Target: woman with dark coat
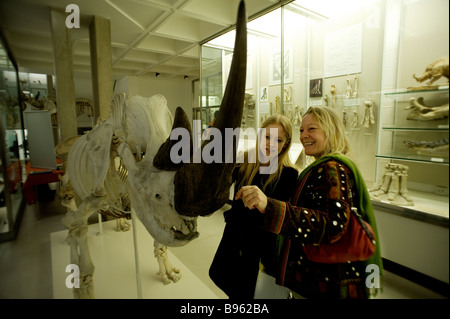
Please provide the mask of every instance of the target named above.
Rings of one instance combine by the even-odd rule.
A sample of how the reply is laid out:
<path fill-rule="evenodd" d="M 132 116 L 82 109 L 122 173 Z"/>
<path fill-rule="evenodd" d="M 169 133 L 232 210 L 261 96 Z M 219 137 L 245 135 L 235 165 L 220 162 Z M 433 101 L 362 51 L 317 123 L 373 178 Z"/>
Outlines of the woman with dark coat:
<path fill-rule="evenodd" d="M 222 238 L 209 271 L 210 278 L 231 298 L 241 298 L 250 299 L 254 297 L 256 283 L 261 262 L 269 272 L 274 266 L 278 236 L 262 229 L 264 218 L 258 211 L 246 208 L 241 200 L 233 200 L 232 208 L 224 213 L 226 224 Z M 289 200 L 298 176 L 298 172 L 290 161 L 288 153 L 292 143 L 292 125 L 287 117 L 280 115 L 275 115 L 268 118 L 263 124 L 260 133 L 260 141 L 255 149 L 245 152 L 243 163 L 237 165 L 233 175 L 235 183 L 235 194 L 242 186 L 251 185 L 256 186 L 269 196 L 284 201 Z"/>

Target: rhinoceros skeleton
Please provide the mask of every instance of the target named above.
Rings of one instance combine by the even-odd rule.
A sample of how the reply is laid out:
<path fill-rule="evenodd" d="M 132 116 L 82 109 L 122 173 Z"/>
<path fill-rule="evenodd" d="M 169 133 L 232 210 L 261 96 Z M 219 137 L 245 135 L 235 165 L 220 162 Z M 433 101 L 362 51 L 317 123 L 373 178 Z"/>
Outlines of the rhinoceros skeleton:
<path fill-rule="evenodd" d="M 70 245 L 71 263 L 80 266 L 80 288 L 74 288 L 74 298 L 94 298 L 93 276 L 94 266 L 89 253 L 87 238 L 88 218 L 94 213 L 111 214 L 116 217 L 129 217 L 132 210 L 155 240 L 154 251 L 157 258 L 163 283 L 176 282 L 181 276 L 180 271 L 171 265 L 166 253 L 167 246 L 182 246 L 199 236 L 196 217 L 210 215 L 224 205 L 228 199 L 231 185 L 231 175 L 236 159 L 236 148 L 224 148 L 223 156 L 229 158 L 231 150 L 234 161 L 208 164 L 194 162 L 174 164 L 169 157 L 171 147 L 179 141 L 170 139 L 171 131 L 180 126 L 192 132 L 188 119 L 182 108 L 178 107 L 174 118 L 168 109 L 166 100 L 161 94 L 148 98 L 120 94 L 114 97 L 109 118 L 97 124 L 92 130 L 77 138 L 72 138 L 58 145 L 59 156 L 68 151 L 65 174 L 61 177 L 62 183 L 61 192 L 62 204 L 69 209 L 62 222 L 69 229 L 67 240 Z M 241 1 L 238 12 L 234 55 L 224 96 L 215 126 L 224 136 L 226 128 L 237 129 L 241 123 L 245 89 L 247 42 L 245 4 Z M 206 140 L 201 145 L 202 150 L 210 141 Z"/>

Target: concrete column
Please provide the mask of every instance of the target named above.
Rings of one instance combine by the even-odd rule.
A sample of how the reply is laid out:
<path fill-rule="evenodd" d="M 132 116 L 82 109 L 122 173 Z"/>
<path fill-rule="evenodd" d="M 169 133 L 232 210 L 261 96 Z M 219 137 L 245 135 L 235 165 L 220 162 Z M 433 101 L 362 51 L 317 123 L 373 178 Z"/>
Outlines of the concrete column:
<path fill-rule="evenodd" d="M 51 74 L 47 74 L 46 76 L 47 82 L 47 94 L 48 98 L 55 98 L 56 100 L 56 97 L 53 91 L 54 90 L 53 77 Z"/>
<path fill-rule="evenodd" d="M 109 19 L 97 16 L 94 16 L 91 22 L 89 33 L 90 41 L 91 64 L 94 104 L 94 112 L 97 119 L 99 117 L 105 119 L 109 117 L 111 103 L 113 99 L 113 86 L 112 63 L 111 36 Z"/>
<path fill-rule="evenodd" d="M 55 65 L 56 87 L 56 92 L 57 112 L 59 128 L 60 140 L 77 135 L 76 105 L 75 102 L 75 90 L 73 76 L 73 67 L 70 31 L 65 24 L 66 16 L 65 12 L 50 8 L 51 28 Z"/>

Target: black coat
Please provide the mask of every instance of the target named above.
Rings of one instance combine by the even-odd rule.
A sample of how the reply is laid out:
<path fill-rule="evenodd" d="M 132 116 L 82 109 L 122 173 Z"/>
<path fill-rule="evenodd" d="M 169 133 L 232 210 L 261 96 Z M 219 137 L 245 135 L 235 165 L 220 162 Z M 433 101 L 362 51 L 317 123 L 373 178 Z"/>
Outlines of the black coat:
<path fill-rule="evenodd" d="M 256 209 L 251 210 L 245 207 L 241 199 L 233 200 L 232 208 L 224 213 L 226 223 L 222 239 L 217 250 L 209 271 L 210 279 L 231 298 L 239 298 L 252 299 L 254 295 L 260 262 L 264 265 L 266 273 L 272 274 L 275 266 L 276 246 L 278 236 L 262 229 L 264 216 Z M 266 196 L 283 201 L 289 201 L 297 183 L 298 171 L 289 167 L 285 167 L 279 180 L 275 185 L 269 185 L 265 191 Z M 262 189 L 262 180 L 268 175 L 261 175 L 257 173 L 252 183 Z M 235 193 L 239 190 L 235 188 Z"/>

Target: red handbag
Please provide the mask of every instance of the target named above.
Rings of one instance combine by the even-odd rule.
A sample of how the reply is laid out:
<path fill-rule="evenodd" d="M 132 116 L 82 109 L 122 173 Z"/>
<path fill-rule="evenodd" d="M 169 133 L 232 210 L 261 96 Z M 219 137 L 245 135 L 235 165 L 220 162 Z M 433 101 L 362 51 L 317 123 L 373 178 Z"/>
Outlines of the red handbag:
<path fill-rule="evenodd" d="M 334 243 L 326 244 L 314 244 L 302 246 L 308 259 L 311 261 L 319 263 L 341 263 L 367 260 L 374 254 L 376 241 L 375 234 L 371 226 L 366 222 L 362 218 L 355 207 L 352 206 L 348 228 L 342 237 Z"/>
<path fill-rule="evenodd" d="M 349 224 L 346 231 L 342 237 L 335 242 L 327 244 L 311 244 L 302 246 L 307 258 L 311 261 L 319 263 L 341 263 L 359 261 L 363 261 L 368 259 L 375 253 L 376 237 L 374 231 L 370 224 L 363 220 L 356 207 L 354 207 L 352 199 L 351 206 L 351 210 Z M 299 198 L 298 197 L 303 188 L 304 184 L 312 171 L 308 171 L 302 181 L 298 188 L 295 198 Z"/>

